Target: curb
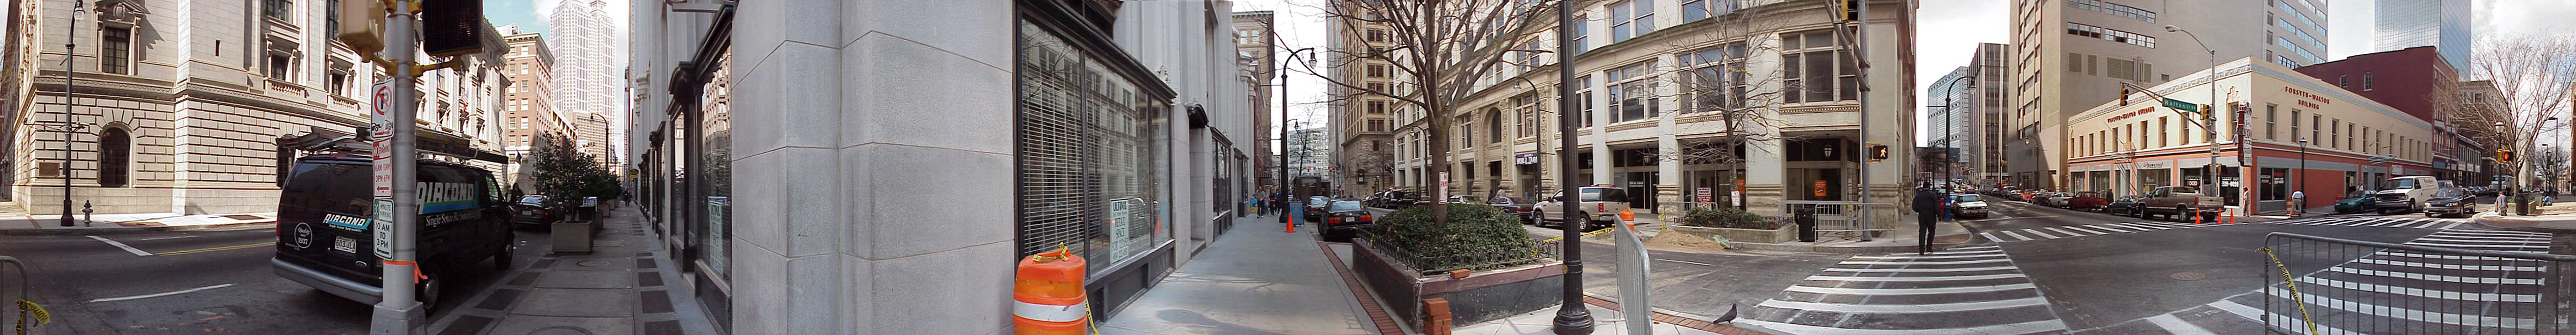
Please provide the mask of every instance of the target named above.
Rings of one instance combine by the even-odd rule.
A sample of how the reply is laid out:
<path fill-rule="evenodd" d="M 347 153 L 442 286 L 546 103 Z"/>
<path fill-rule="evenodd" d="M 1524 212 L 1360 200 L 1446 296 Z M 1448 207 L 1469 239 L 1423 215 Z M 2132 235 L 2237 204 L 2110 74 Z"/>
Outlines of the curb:
<path fill-rule="evenodd" d="M 275 218 L 259 220 L 217 224 L 174 226 L 118 227 L 84 228 L 46 228 L 24 229 L 0 229 L 0 236 L 31 236 L 54 235 L 113 235 L 194 230 L 246 226 L 273 226 L 276 222 Z"/>
<path fill-rule="evenodd" d="M 1864 247 L 1844 247 L 1806 246 L 1782 244 L 1742 242 L 1734 242 L 1729 244 L 1736 249 L 1751 250 L 1821 253 L 1844 254 L 1864 254 L 1914 252 L 1920 247 L 1913 245 Z M 1937 236 L 1933 245 L 1936 250 L 1972 244 L 1975 240 L 1973 233 Z M 1957 242 L 1944 242 L 1957 237 Z"/>
<path fill-rule="evenodd" d="M 1728 335 L 1759 335 L 1780 334 L 1769 330 L 1726 323 L 1717 323 L 1714 318 L 1657 307 L 1648 306 L 1652 321 L 1670 324 L 1681 327 Z M 1586 304 L 1617 311 L 1627 312 L 1620 307 L 1621 304 L 1610 297 L 1587 291 L 1583 291 Z"/>

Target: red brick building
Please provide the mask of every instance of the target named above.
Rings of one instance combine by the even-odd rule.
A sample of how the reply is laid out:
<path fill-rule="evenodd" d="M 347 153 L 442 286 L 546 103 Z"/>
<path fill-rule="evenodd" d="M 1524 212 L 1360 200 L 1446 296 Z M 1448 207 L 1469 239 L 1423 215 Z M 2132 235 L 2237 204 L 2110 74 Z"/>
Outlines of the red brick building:
<path fill-rule="evenodd" d="M 2484 145 L 2458 135 L 2448 117 L 2435 107 L 2431 96 L 2444 81 L 2458 80 L 2458 74 L 2432 45 L 2352 56 L 2344 59 L 2297 68 L 2297 72 L 2319 79 L 2434 125 L 2435 137 L 2433 155 L 2434 176 L 2467 184 L 2485 179 Z"/>

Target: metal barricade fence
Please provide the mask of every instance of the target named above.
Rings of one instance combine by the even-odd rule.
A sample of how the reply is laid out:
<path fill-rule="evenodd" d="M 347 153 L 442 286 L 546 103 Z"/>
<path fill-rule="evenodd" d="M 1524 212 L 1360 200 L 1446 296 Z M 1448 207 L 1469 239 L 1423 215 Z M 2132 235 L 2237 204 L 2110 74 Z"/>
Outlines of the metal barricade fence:
<path fill-rule="evenodd" d="M 1901 214 L 1901 212 L 1888 212 L 1899 209 L 1891 204 L 1877 204 L 1852 201 L 1808 201 L 1790 200 L 1780 202 L 1783 212 L 1793 218 L 1800 213 L 1813 213 L 1817 226 L 1815 230 L 1819 235 L 1836 236 L 1845 239 L 1868 239 L 1893 230 L 1894 225 L 1884 228 L 1876 227 L 1868 222 L 1867 216 L 1871 214 Z"/>
<path fill-rule="evenodd" d="M 2576 274 L 2576 256 L 2545 254 L 2551 238 L 2533 233 L 2461 230 L 2448 230 L 2405 244 L 2367 241 L 2277 232 L 2268 234 L 2262 248 L 2264 285 L 2253 294 L 2228 300 L 2250 304 L 2245 298 L 2261 299 L 2259 315 L 2242 315 L 2259 320 L 2271 334 L 2576 334 L 2576 306 L 2567 305 L 2574 286 L 2564 284 Z"/>

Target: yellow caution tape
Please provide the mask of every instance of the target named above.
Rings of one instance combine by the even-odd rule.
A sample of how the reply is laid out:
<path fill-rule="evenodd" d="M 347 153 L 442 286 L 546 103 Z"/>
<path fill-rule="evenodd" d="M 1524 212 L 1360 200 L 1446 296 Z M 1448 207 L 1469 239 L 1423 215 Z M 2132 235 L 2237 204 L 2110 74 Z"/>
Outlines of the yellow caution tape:
<path fill-rule="evenodd" d="M 2307 310 L 2292 274 L 2273 252 L 2270 247 L 2262 247 L 2257 250 L 2265 253 L 2267 257 L 2279 270 L 2291 294 L 2291 297 L 2308 329 L 2308 333 L 2313 334 L 2318 333 L 2317 326 Z"/>
<path fill-rule="evenodd" d="M 34 320 L 34 323 L 39 325 L 50 322 L 50 313 L 33 301 L 24 299 L 15 301 L 21 311 L 20 317 L 15 326 L 18 334 L 23 335 L 28 333 L 30 319 Z"/>

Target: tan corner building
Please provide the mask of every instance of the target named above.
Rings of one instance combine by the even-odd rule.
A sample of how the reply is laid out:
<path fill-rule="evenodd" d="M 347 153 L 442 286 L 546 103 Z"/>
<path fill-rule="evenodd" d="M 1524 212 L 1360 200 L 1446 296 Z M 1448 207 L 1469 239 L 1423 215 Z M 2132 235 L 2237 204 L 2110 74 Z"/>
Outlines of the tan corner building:
<path fill-rule="evenodd" d="M 1418 188 L 1425 180 L 1418 176 L 1423 159 L 1419 150 L 1400 150 L 1396 138 L 1400 132 L 1419 139 L 1418 130 L 1407 132 L 1408 124 L 1420 120 L 1420 112 L 1388 97 L 1364 94 L 1362 90 L 1328 86 L 1328 118 L 1340 173 L 1335 174 L 1335 184 L 1341 186 L 1344 196 L 1361 196 L 1375 191 L 1397 188 Z M 1371 89 L 1386 90 L 1399 85 L 1393 64 L 1384 59 L 1365 59 L 1353 56 L 1373 50 L 1390 49 L 1394 46 L 1391 29 L 1383 24 L 1365 23 L 1356 25 L 1336 19 L 1327 19 L 1328 41 L 1325 48 L 1300 57 L 1321 57 L 1324 70 L 1338 82 L 1357 83 Z"/>
<path fill-rule="evenodd" d="M 2120 83 L 2151 85 L 2177 80 L 2197 80 L 2174 71 L 2210 68 L 2214 62 L 2208 50 L 2215 49 L 2219 61 L 2253 55 L 2257 60 L 2292 68 L 2326 62 L 2325 0 L 2012 0 L 2011 8 L 2011 101 L 2013 134 L 2003 140 L 2014 149 L 2006 153 L 2008 184 L 2029 188 L 2059 188 L 2069 180 L 2062 162 L 2067 161 L 2068 133 L 2063 128 L 2074 115 L 2117 97 Z M 2183 31 L 2167 32 L 2166 26 L 2178 27 Z"/>
<path fill-rule="evenodd" d="M 2265 213 L 2286 209 L 2291 191 L 2306 192 L 2306 209 L 2327 206 L 2346 195 L 2378 188 L 2379 180 L 2398 175 L 2424 175 L 2433 172 L 2434 131 L 2433 124 L 2340 87 L 2270 62 L 2242 58 L 2220 65 L 2216 84 L 2223 112 L 2216 115 L 2220 125 L 2241 124 L 2242 130 L 2221 126 L 2216 133 L 2202 131 L 2196 120 L 2168 108 L 2149 94 L 2133 94 L 2127 101 L 2098 104 L 2067 118 L 2069 190 L 2128 195 L 2161 186 L 2206 186 L 2205 167 L 2214 161 L 2221 166 L 2218 182 L 2237 216 L 2249 207 Z M 2179 80 L 2149 88 L 2156 94 L 2184 101 L 2209 101 L 2208 71 L 2186 74 L 2195 80 Z M 2215 159 L 2209 141 L 2218 140 Z"/>

